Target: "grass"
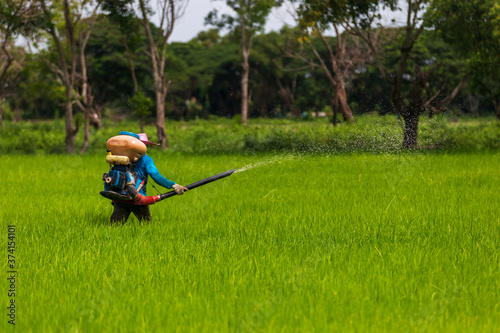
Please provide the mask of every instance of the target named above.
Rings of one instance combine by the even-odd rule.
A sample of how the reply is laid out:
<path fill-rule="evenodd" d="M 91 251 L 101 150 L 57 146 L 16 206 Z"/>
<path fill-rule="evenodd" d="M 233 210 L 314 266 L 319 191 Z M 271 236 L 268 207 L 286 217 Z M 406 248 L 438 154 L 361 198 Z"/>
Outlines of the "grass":
<path fill-rule="evenodd" d="M 500 153 L 496 152 L 443 154 L 360 154 L 315 156 L 301 155 L 204 156 L 151 152 L 160 171 L 170 179 L 185 184 L 234 168 L 256 165 L 243 172 L 151 206 L 153 222 L 141 225 L 134 217 L 125 226 L 111 227 L 108 222 L 112 209 L 109 201 L 97 195 L 102 187 L 101 176 L 108 168 L 103 155 L 69 156 L 2 156 L 2 235 L 0 245 L 7 258 L 7 225 L 16 224 L 18 277 L 17 316 L 16 329 L 23 332 L 59 332 L 256 331 L 268 332 L 309 331 L 497 332 L 500 325 L 500 206 L 498 202 Z M 8 326 L 4 315 L 1 331 Z M 5 291 L 2 304 L 8 304 Z M 148 185 L 148 194 L 156 192 Z"/>
<path fill-rule="evenodd" d="M 344 124 L 334 127 L 324 118 L 307 121 L 292 119 L 249 119 L 249 126 L 242 126 L 233 119 L 220 118 L 185 122 L 167 121 L 166 126 L 170 151 L 187 154 L 215 154 L 269 152 L 331 153 L 374 152 L 394 152 L 400 150 L 403 137 L 402 123 L 394 116 L 363 115 L 356 118 L 355 123 L 350 125 Z M 441 149 L 457 151 L 500 150 L 500 123 L 495 117 L 465 118 L 455 121 L 444 114 L 430 118 L 422 116 L 420 120 L 418 142 L 421 147 L 432 147 L 437 146 Z M 0 154 L 31 154 L 64 153 L 65 136 L 64 123 L 61 119 L 56 121 L 6 123 L 5 127 L 0 127 Z M 107 140 L 122 130 L 140 132 L 138 122 L 132 121 L 113 122 L 106 119 L 102 130 L 92 129 L 89 144 L 89 152 L 102 152 Z M 155 140 L 156 129 L 152 123 L 144 127 L 151 140 Z M 83 131 L 79 131 L 76 143 L 77 151 L 81 147 L 83 140 Z"/>

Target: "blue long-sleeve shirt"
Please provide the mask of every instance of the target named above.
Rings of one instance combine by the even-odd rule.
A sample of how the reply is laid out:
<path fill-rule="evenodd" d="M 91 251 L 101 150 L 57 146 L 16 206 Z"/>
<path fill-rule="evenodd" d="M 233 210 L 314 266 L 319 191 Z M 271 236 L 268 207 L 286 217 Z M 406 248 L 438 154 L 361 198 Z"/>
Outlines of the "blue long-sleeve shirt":
<path fill-rule="evenodd" d="M 153 160 L 149 155 L 145 155 L 138 160 L 133 168 L 133 172 L 137 172 L 136 187 L 137 190 L 144 179 L 145 180 L 143 185 L 139 192 L 142 195 L 146 196 L 146 187 L 149 174 L 155 182 L 160 185 L 169 189 L 176 183 L 169 180 L 160 174 L 158 170 L 154 164 Z"/>

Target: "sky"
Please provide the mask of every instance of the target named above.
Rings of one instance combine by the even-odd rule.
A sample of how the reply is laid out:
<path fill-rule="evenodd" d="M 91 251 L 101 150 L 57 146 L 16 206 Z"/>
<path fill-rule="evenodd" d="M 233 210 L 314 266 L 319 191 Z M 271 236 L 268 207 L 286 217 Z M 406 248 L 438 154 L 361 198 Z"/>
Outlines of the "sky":
<path fill-rule="evenodd" d="M 176 23 L 172 34 L 169 39 L 169 42 L 186 42 L 192 39 L 201 31 L 207 30 L 213 27 L 204 25 L 205 18 L 210 11 L 216 9 L 221 13 L 228 13 L 233 14 L 232 10 L 225 4 L 227 0 L 183 0 L 188 1 L 184 14 Z M 284 24 L 295 26 L 296 24 L 291 13 L 295 12 L 289 1 L 284 1 L 284 4 L 278 8 L 274 8 L 268 18 L 265 28 L 265 32 L 275 31 L 279 31 Z M 382 16 L 382 20 L 387 26 L 392 19 L 396 19 L 396 25 L 403 25 L 405 18 L 404 13 L 400 13 L 396 14 L 386 10 L 381 12 Z M 19 45 L 23 45 L 27 42 L 20 37 L 16 42 Z M 158 25 L 160 20 L 156 14 L 151 20 Z M 326 31 L 326 35 L 335 35 L 334 31 Z M 403 0 L 400 0 L 400 7 L 405 7 Z"/>
<path fill-rule="evenodd" d="M 226 0 L 188 0 L 188 4 L 183 15 L 175 25 L 174 30 L 168 42 L 186 42 L 197 36 L 198 32 L 210 29 L 212 27 L 204 25 L 204 20 L 208 13 L 216 8 L 221 13 L 234 13 L 226 5 Z M 265 29 L 266 32 L 275 31 L 279 31 L 281 27 L 285 24 L 292 26 L 296 25 L 292 16 L 293 8 L 288 1 L 284 1 L 284 4 L 278 8 L 274 8 L 268 18 Z M 394 13 L 387 9 L 381 12 L 383 25 L 391 25 L 391 19 L 396 19 L 396 25 L 403 25 L 405 18 L 404 13 Z M 399 0 L 399 7 L 406 9 L 405 1 Z M 334 35 L 334 31 L 330 31 L 330 34 Z M 152 21 L 156 21 L 154 17 Z"/>
<path fill-rule="evenodd" d="M 174 30 L 169 40 L 171 42 L 186 42 L 195 37 L 201 31 L 210 29 L 211 26 L 204 26 L 204 20 L 207 14 L 214 9 L 218 9 L 220 13 L 231 13 L 231 11 L 225 4 L 225 0 L 189 0 L 189 1 L 184 14 L 174 27 Z M 277 31 L 286 23 L 290 25 L 295 25 L 293 18 L 289 13 L 289 5 L 283 5 L 282 7 L 273 9 L 268 18 L 268 21 L 265 28 L 266 32 L 273 31 Z"/>

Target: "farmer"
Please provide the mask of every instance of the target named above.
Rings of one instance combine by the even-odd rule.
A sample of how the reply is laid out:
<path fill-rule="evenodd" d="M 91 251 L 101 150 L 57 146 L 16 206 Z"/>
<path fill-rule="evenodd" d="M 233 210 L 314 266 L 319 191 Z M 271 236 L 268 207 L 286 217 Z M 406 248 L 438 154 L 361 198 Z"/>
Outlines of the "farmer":
<path fill-rule="evenodd" d="M 178 195 L 180 195 L 189 190 L 185 187 L 169 180 L 160 174 L 158 170 L 155 166 L 153 160 L 150 156 L 144 155 L 135 162 L 132 163 L 132 172 L 137 173 L 136 185 L 135 187 L 140 194 L 146 196 L 146 187 L 149 175 L 158 184 L 169 189 L 173 188 Z M 114 210 L 111 216 L 111 223 L 119 221 L 125 223 L 129 217 L 130 213 L 134 213 L 138 220 L 149 222 L 151 218 L 149 206 L 139 205 L 132 203 L 119 202 L 113 201 Z M 138 139 L 147 146 L 154 145 L 160 145 L 148 141 L 147 135 L 144 133 L 137 134 L 130 132 L 123 131 L 118 135 L 128 135 Z"/>

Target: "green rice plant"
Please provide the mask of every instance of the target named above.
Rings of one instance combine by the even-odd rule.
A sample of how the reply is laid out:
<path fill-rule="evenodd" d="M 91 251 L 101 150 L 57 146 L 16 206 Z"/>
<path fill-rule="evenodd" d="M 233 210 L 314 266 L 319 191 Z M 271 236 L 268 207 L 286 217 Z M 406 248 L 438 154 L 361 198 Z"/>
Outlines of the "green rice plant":
<path fill-rule="evenodd" d="M 496 152 L 470 153 L 398 153 L 325 155 L 269 154 L 200 156 L 151 150 L 155 164 L 166 177 L 181 184 L 187 184 L 232 168 L 240 170 L 229 177 L 151 206 L 153 222 L 141 225 L 133 216 L 124 226 L 110 226 L 111 202 L 98 194 L 102 187 L 101 175 L 109 169 L 103 155 L 6 155 L 2 156 L 1 229 L 0 247 L 4 252 L 3 271 L 7 272 L 7 225 L 16 225 L 16 330 L 24 332 L 152 332 L 275 331 L 418 332 L 496 332 L 500 326 L 500 206 L 498 200 L 500 154 Z M 13 331 L 4 315 L 0 331 Z M 5 291 L 3 304 L 5 308 L 9 298 Z M 148 185 L 148 195 L 156 191 Z"/>

